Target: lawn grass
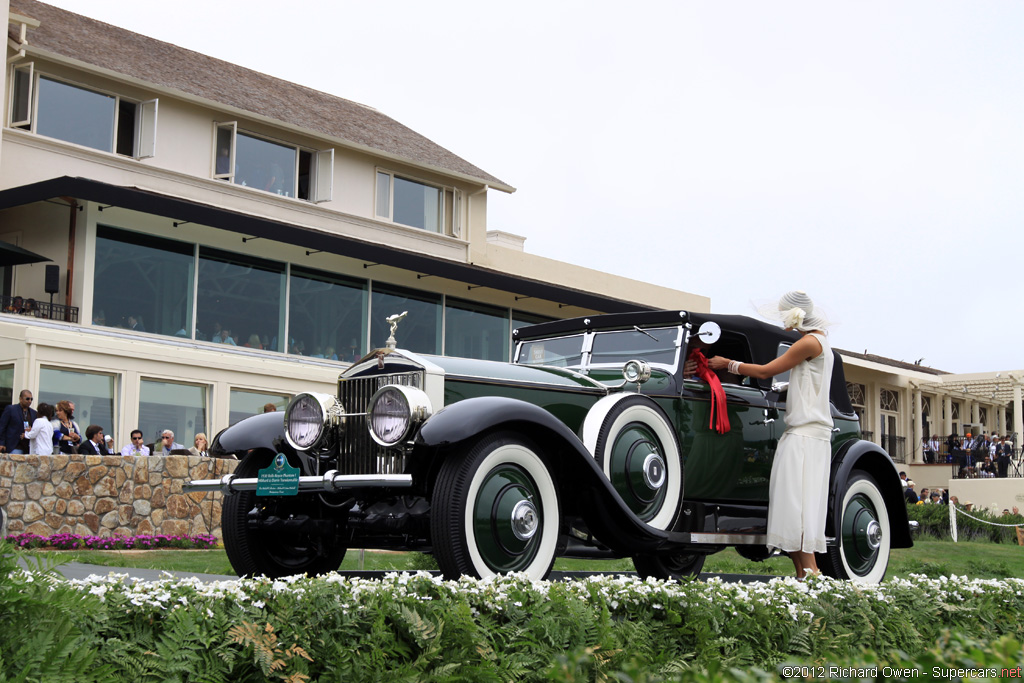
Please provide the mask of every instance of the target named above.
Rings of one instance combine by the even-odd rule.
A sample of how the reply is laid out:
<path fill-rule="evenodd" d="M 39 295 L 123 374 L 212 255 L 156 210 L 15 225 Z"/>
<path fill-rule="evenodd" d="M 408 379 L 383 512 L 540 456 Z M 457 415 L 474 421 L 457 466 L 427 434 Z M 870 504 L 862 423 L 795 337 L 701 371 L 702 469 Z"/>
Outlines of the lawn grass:
<path fill-rule="evenodd" d="M 1024 548 L 1016 545 L 981 542 L 965 542 L 954 544 L 950 541 L 924 539 L 916 541 L 913 548 L 892 550 L 887 578 L 923 574 L 933 578 L 940 576 L 957 575 L 988 579 L 1024 577 Z M 84 563 L 112 567 L 128 567 L 225 575 L 234 575 L 224 549 L 211 550 L 88 551 L 21 551 L 59 557 L 63 561 Z M 354 550 L 348 553 L 340 569 L 344 571 L 365 570 L 370 571 L 430 569 L 433 560 L 419 553 L 402 553 L 366 551 L 360 562 L 360 551 Z M 792 573 L 792 565 L 787 557 L 775 557 L 763 562 L 752 562 L 741 557 L 731 548 L 708 557 L 703 571 L 709 573 L 774 575 L 785 576 Z M 561 558 L 555 564 L 555 571 L 633 571 L 632 560 L 586 560 Z"/>

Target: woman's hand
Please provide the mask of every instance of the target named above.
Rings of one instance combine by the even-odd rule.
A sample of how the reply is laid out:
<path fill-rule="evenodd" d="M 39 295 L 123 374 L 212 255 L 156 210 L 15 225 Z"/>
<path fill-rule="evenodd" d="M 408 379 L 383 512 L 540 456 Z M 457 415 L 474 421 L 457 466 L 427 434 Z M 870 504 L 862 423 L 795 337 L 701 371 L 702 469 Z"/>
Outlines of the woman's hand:
<path fill-rule="evenodd" d="M 718 370 L 727 369 L 729 361 L 729 359 L 719 356 L 715 356 L 708 360 L 708 366 L 713 370 Z"/>

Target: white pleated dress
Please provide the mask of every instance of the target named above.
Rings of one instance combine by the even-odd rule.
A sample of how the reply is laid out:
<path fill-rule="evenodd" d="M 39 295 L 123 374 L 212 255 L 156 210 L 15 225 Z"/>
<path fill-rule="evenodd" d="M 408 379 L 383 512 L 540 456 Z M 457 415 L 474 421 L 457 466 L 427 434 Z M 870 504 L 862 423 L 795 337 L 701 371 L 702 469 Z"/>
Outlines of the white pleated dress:
<path fill-rule="evenodd" d="M 791 370 L 785 419 L 787 427 L 779 441 L 770 476 L 767 530 L 767 545 L 788 552 L 822 553 L 826 550 L 824 533 L 831 457 L 831 437 L 833 425 L 830 406 L 830 384 L 834 362 L 833 352 L 824 334 L 811 333 L 822 345 L 822 354 L 802 362 Z"/>

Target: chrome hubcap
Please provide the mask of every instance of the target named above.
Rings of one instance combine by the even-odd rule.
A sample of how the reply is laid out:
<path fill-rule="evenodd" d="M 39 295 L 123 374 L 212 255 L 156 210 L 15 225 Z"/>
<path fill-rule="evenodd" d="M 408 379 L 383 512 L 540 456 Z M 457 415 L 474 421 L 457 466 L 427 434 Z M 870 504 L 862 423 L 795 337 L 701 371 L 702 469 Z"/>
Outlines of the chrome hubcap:
<path fill-rule="evenodd" d="M 645 484 L 652 490 L 660 489 L 664 485 L 666 478 L 666 468 L 664 460 L 655 451 L 646 456 L 643 465 L 643 475 Z"/>
<path fill-rule="evenodd" d="M 520 500 L 514 507 L 511 514 L 511 524 L 512 530 L 517 539 L 524 541 L 528 540 L 534 536 L 539 526 L 539 516 L 536 508 L 530 500 Z"/>
<path fill-rule="evenodd" d="M 873 520 L 868 525 L 866 531 L 866 537 L 868 545 L 872 550 L 876 550 L 881 546 L 882 530 L 877 521 Z"/>

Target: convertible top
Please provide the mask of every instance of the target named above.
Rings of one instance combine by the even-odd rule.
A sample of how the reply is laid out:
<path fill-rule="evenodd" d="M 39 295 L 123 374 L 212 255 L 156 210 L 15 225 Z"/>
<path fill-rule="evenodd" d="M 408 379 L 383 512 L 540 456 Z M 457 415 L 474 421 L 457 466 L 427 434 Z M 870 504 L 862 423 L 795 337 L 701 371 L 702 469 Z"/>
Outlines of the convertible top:
<path fill-rule="evenodd" d="M 519 328 L 513 331 L 513 339 L 517 342 L 531 339 L 546 338 L 576 334 L 591 330 L 631 329 L 635 326 L 643 328 L 671 326 L 689 322 L 694 334 L 705 321 L 712 321 L 718 324 L 724 332 L 745 337 L 751 354 L 751 362 L 764 365 L 777 357 L 779 343 L 793 343 L 801 337 L 799 333 L 786 331 L 777 325 L 746 316 L 699 313 L 676 310 L 659 310 L 585 316 L 542 323 Z M 830 398 L 836 409 L 845 414 L 850 414 L 854 412 L 847 393 L 842 357 L 833 349 L 835 359 L 831 387 Z M 756 380 L 763 389 L 770 389 L 771 380 Z"/>

